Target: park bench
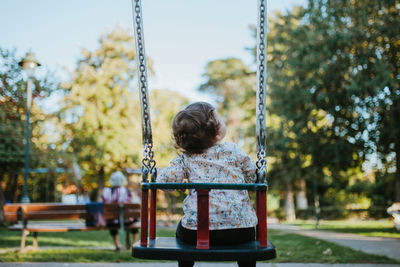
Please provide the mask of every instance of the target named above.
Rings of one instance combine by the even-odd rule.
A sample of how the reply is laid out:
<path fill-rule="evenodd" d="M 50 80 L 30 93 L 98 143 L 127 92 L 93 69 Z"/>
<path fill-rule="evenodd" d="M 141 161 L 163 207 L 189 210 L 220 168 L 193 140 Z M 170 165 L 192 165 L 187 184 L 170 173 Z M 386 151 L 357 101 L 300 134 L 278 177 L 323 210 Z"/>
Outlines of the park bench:
<path fill-rule="evenodd" d="M 87 210 L 87 206 L 83 204 L 40 203 L 17 203 L 13 204 L 5 204 L 4 209 L 5 222 L 16 223 L 8 227 L 8 230 L 15 231 L 22 231 L 20 249 L 21 253 L 26 250 L 26 237 L 33 232 L 33 249 L 38 249 L 38 244 L 37 237 L 39 232 L 58 232 L 81 231 L 105 230 L 120 229 L 122 237 L 122 232 L 126 231 L 126 245 L 130 247 L 130 239 L 128 230 L 140 228 L 140 223 L 135 223 L 121 228 L 117 226 L 113 227 L 101 226 L 87 226 L 84 221 L 93 217 Z M 104 216 L 106 220 L 118 219 L 123 222 L 125 218 L 129 218 L 140 219 L 140 204 L 122 204 L 114 203 L 112 204 L 104 204 Z"/>

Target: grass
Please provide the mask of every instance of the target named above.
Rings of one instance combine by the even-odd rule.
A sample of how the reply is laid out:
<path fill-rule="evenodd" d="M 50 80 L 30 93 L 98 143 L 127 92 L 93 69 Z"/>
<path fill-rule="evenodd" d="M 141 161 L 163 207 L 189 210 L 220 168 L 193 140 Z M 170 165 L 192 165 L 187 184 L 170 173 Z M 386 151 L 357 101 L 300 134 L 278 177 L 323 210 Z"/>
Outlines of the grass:
<path fill-rule="evenodd" d="M 0 262 L 110 262 L 145 262 L 142 260 L 132 258 L 129 250 L 118 253 L 114 251 L 112 241 L 108 231 L 93 231 L 89 232 L 49 233 L 41 233 L 38 237 L 40 247 L 49 246 L 54 246 L 54 248 L 21 254 L 17 251 L 7 252 L 0 255 Z M 312 238 L 270 229 L 269 234 L 269 238 L 277 248 L 277 258 L 271 262 L 290 262 L 313 263 L 363 263 L 392 264 L 397 262 L 386 257 L 367 254 L 324 241 Z M 0 228 L 0 248 L 19 247 L 20 233 L 8 231 L 4 228 Z M 160 236 L 174 236 L 174 230 L 163 229 L 159 229 L 157 235 Z M 31 237 L 28 237 L 28 245 L 32 241 Z M 99 247 L 96 249 L 88 249 L 87 247 Z"/>
<path fill-rule="evenodd" d="M 125 262 L 136 261 L 132 257 L 129 251 L 125 251 L 120 253 L 117 253 L 111 250 L 103 250 L 85 249 L 51 249 L 35 252 L 29 252 L 22 254 L 15 252 L 9 252 L 0 256 L 0 262 L 85 262 Z"/>
<path fill-rule="evenodd" d="M 326 230 L 344 233 L 351 233 L 360 235 L 365 236 L 377 237 L 400 238 L 400 232 L 397 232 L 394 226 L 394 222 L 391 220 L 364 221 L 339 220 L 320 220 L 319 230 Z M 288 223 L 299 226 L 304 229 L 315 229 L 315 221 L 303 221 L 299 220 L 294 223 Z"/>
<path fill-rule="evenodd" d="M 89 231 L 87 232 L 71 232 L 49 233 L 38 233 L 38 240 L 40 248 L 41 247 L 49 246 L 62 247 L 113 247 L 113 243 L 108 231 Z M 21 233 L 18 231 L 8 231 L 4 228 L 0 228 L 0 248 L 17 247 L 20 245 Z M 26 243 L 28 245 L 32 244 L 32 235 L 28 235 Z"/>
<path fill-rule="evenodd" d="M 328 264 L 341 263 L 373 263 L 378 264 L 399 263 L 395 261 L 383 256 L 374 255 L 365 253 L 322 240 L 312 238 L 284 232 L 269 230 L 269 238 L 276 247 L 277 249 L 277 259 L 273 260 L 273 262 L 290 262 L 313 263 L 324 263 Z"/>

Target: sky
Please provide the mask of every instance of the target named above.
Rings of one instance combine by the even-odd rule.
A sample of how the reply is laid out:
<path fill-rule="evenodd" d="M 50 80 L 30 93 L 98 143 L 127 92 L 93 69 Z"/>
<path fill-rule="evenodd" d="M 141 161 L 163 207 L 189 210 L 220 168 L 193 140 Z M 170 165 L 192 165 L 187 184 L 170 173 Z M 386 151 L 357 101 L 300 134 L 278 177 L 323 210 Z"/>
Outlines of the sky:
<path fill-rule="evenodd" d="M 210 61 L 221 58 L 234 57 L 240 58 L 246 63 L 251 63 L 252 58 L 246 48 L 254 46 L 254 40 L 249 29 L 249 25 L 255 25 L 257 18 L 257 0 L 142 0 L 142 6 L 146 54 L 154 63 L 155 77 L 149 80 L 149 88 L 176 90 L 193 101 L 208 100 L 208 96 L 200 94 L 196 90 L 201 83 L 206 64 Z M 23 56 L 28 50 L 32 50 L 42 65 L 37 71 L 38 76 L 46 70 L 51 70 L 62 80 L 68 79 L 68 70 L 72 71 L 81 54 L 82 47 L 91 51 L 99 47 L 99 37 L 115 28 L 119 24 L 133 33 L 132 5 L 130 0 L 5 0 L 0 2 L 1 22 L 0 47 L 7 49 L 17 48 L 17 56 Z M 305 5 L 307 0 L 269 0 L 267 10 L 270 15 L 277 11 L 284 12 L 291 9 L 294 5 Z"/>

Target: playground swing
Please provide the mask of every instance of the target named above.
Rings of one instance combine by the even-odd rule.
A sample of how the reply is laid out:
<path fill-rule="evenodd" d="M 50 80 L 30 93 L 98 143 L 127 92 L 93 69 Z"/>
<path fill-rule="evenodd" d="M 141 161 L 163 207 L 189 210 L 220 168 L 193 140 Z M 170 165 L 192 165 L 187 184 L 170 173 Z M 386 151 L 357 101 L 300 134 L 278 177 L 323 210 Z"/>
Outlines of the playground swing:
<path fill-rule="evenodd" d="M 256 173 L 257 179 L 255 184 L 193 183 L 155 183 L 157 172 L 155 165 L 151 126 L 147 84 L 147 70 L 144 45 L 141 0 L 132 0 L 137 57 L 139 90 L 141 102 L 142 131 L 144 150 L 142 162 L 141 205 L 141 240 L 132 247 L 132 256 L 138 258 L 160 260 L 199 261 L 246 261 L 250 259 L 256 261 L 272 259 L 276 257 L 275 247 L 267 240 L 267 191 L 265 149 L 265 105 L 266 83 L 266 39 L 267 19 L 266 0 L 258 0 L 257 47 L 257 100 L 256 106 L 257 158 L 256 165 L 257 169 Z M 212 189 L 239 190 L 256 191 L 256 211 L 258 222 L 256 234 L 257 240 L 240 245 L 226 246 L 210 246 L 209 237 L 209 191 Z M 158 189 L 195 189 L 197 193 L 197 245 L 188 245 L 173 237 L 156 237 L 156 194 Z M 149 190 L 150 192 L 150 223 L 149 220 Z"/>

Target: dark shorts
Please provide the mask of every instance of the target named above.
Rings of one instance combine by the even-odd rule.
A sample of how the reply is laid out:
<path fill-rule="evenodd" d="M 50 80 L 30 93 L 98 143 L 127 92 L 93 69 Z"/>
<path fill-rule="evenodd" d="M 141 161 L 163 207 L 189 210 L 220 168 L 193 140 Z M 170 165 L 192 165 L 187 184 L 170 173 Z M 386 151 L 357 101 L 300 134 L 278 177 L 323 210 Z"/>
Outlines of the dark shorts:
<path fill-rule="evenodd" d="M 255 240 L 255 227 L 249 228 L 238 228 L 232 229 L 214 230 L 210 230 L 210 245 L 234 245 L 241 244 Z M 195 245 L 197 241 L 197 231 L 188 229 L 182 226 L 181 222 L 179 222 L 176 232 L 176 237 L 183 242 L 186 243 Z"/>

